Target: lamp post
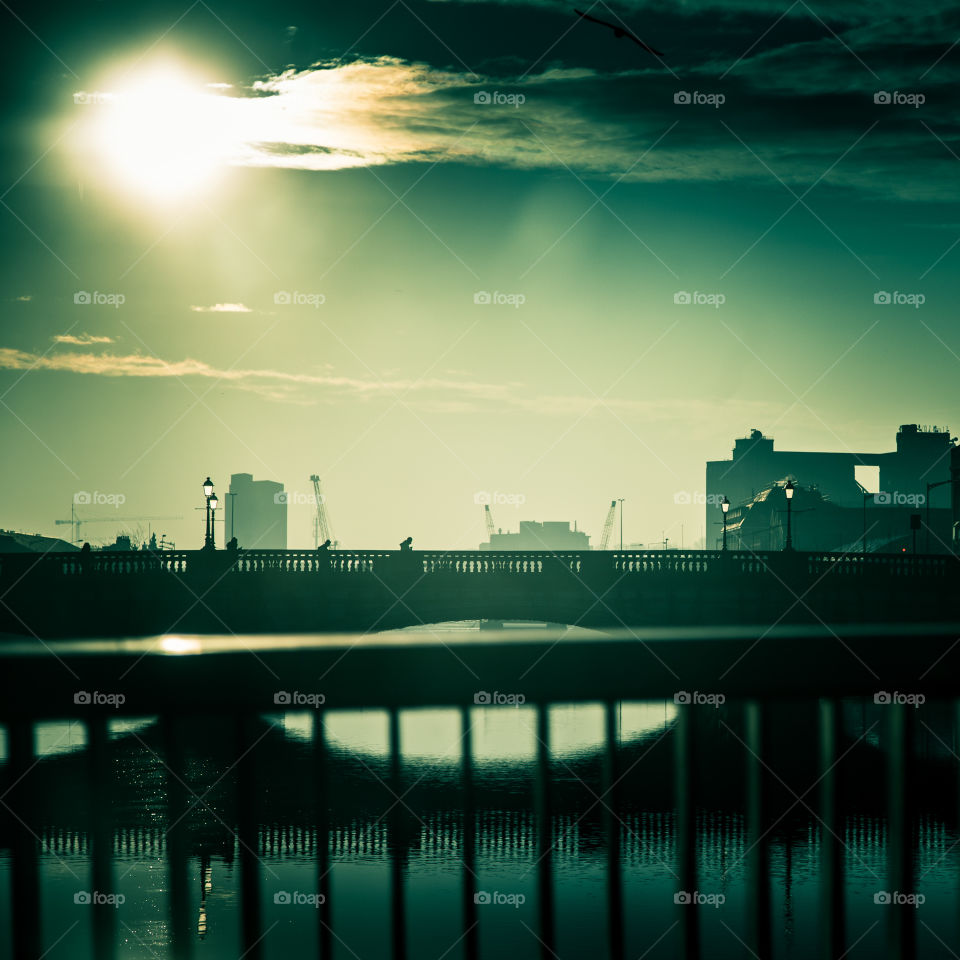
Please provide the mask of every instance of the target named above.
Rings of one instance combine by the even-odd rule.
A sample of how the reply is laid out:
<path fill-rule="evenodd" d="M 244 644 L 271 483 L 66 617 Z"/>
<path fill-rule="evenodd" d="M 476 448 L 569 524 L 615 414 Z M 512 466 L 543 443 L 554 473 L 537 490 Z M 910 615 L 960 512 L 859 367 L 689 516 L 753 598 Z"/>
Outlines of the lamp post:
<path fill-rule="evenodd" d="M 204 549 L 215 549 L 213 534 L 212 515 L 213 506 L 211 501 L 215 496 L 213 492 L 214 488 L 214 484 L 208 475 L 202 486 L 205 498 L 206 510 L 205 515 L 206 519 Z"/>
<path fill-rule="evenodd" d="M 725 494 L 720 504 L 722 511 L 722 521 L 723 525 L 722 530 L 722 550 L 727 552 L 727 516 L 730 506 L 730 502 Z"/>
<path fill-rule="evenodd" d="M 214 492 L 209 499 L 210 511 L 210 548 L 215 550 L 215 512 L 219 505 L 219 501 L 217 496 Z"/>
<path fill-rule="evenodd" d="M 784 490 L 787 503 L 787 531 L 784 551 L 793 551 L 792 536 L 792 501 L 795 489 L 795 486 L 791 480 L 787 480 Z"/>
<path fill-rule="evenodd" d="M 620 503 L 620 552 L 623 553 L 623 509 L 622 505 L 624 501 L 624 498 L 618 498 L 618 502 Z"/>

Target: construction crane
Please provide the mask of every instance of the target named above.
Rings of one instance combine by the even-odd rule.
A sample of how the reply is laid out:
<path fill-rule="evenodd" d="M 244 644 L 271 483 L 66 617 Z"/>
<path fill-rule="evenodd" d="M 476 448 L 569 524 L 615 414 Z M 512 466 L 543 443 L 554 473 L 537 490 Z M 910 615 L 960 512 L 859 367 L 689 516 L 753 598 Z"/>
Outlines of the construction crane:
<path fill-rule="evenodd" d="M 329 541 L 334 549 L 338 548 L 340 542 L 335 540 L 334 536 L 325 507 L 325 499 L 321 491 L 320 477 L 315 474 L 310 476 L 314 492 L 316 512 L 314 522 L 315 547 L 319 547 L 323 543 Z"/>
<path fill-rule="evenodd" d="M 599 550 L 607 550 L 610 537 L 612 530 L 616 512 L 616 500 L 612 500 L 604 524 Z"/>
<path fill-rule="evenodd" d="M 492 542 L 492 537 L 495 532 L 495 528 L 489 504 L 484 504 L 484 515 L 487 535 L 490 542 Z"/>
<path fill-rule="evenodd" d="M 77 543 L 81 542 L 80 530 L 82 525 L 87 523 L 141 521 L 182 520 L 183 516 L 132 516 L 80 517 L 74 516 L 66 520 L 55 520 L 55 525 L 70 525 L 74 528 L 72 542 Z"/>

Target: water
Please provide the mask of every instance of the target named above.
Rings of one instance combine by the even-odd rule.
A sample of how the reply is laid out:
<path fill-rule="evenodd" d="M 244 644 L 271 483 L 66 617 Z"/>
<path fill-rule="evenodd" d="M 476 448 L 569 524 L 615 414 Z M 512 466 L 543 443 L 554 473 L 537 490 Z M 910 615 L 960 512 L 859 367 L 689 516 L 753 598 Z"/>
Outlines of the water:
<path fill-rule="evenodd" d="M 389 713 L 374 709 L 323 713 L 329 778 L 324 808 L 330 820 L 328 888 L 319 884 L 313 713 L 261 714 L 254 727 L 256 773 L 246 799 L 255 814 L 263 958 L 317 955 L 323 922 L 329 925 L 334 958 L 391 957 L 392 864 L 401 865 L 409 958 L 464 958 L 461 713 L 446 709 L 403 710 L 398 717 L 402 763 L 400 789 L 390 789 Z M 87 728 L 81 723 L 43 723 L 36 727 L 37 766 L 28 775 L 36 795 L 27 818 L 40 843 L 41 939 L 49 960 L 93 957 L 93 912 L 76 897 L 95 888 L 86 829 L 91 802 L 108 803 L 113 825 L 113 879 L 108 894 L 116 898 L 117 956 L 146 959 L 172 955 L 167 850 L 168 796 L 162 732 L 156 717 L 111 720 L 108 773 L 99 802 L 89 797 Z M 481 957 L 539 957 L 538 881 L 541 874 L 536 825 L 537 711 L 524 705 L 470 708 L 477 819 L 474 877 L 468 883 L 476 904 Z M 619 803 L 626 957 L 677 957 L 684 907 L 679 906 L 673 807 L 674 730 L 678 711 L 672 702 L 623 703 L 616 708 L 621 779 Z M 556 704 L 549 709 L 552 870 L 556 939 L 552 949 L 561 959 L 603 957 L 608 945 L 608 853 L 602 780 L 604 708 L 597 704 Z M 238 820 L 238 757 L 232 723 L 197 712 L 188 719 L 184 774 L 189 794 L 189 922 L 194 957 L 237 960 L 245 953 Z M 704 957 L 747 957 L 747 909 L 752 893 L 745 822 L 743 715 L 739 704 L 697 712 L 697 889 Z M 815 955 L 819 913 L 820 856 L 814 704 L 783 705 L 769 713 L 775 793 L 769 833 L 774 956 L 799 959 Z M 885 948 L 889 908 L 875 900 L 889 889 L 884 789 L 884 706 L 849 700 L 842 706 L 845 896 L 848 958 L 874 958 Z M 933 703 L 917 709 L 918 802 L 914 873 L 919 955 L 953 957 L 958 941 L 953 717 L 947 706 Z M 0 847 L 0 957 L 11 957 L 13 865 L 7 840 Z M 3 730 L 0 759 L 6 764 L 10 745 Z M 330 891 L 326 904 L 315 904 L 322 889 Z"/>

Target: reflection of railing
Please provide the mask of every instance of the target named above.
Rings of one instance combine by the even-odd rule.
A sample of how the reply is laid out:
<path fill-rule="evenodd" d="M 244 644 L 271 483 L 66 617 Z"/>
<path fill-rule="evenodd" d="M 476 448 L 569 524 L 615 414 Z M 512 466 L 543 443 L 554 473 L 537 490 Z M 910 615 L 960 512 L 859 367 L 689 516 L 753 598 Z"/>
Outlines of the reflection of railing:
<path fill-rule="evenodd" d="M 773 772 L 775 757 L 770 735 L 778 719 L 767 698 L 783 695 L 805 699 L 813 729 L 791 724 L 790 740 L 817 752 L 815 779 L 795 800 L 818 818 L 823 956 L 841 957 L 852 939 L 845 934 L 844 833 L 838 766 L 845 756 L 840 710 L 842 697 L 895 689 L 905 676 L 922 676 L 923 689 L 954 706 L 960 687 L 960 652 L 954 625 L 897 633 L 894 629 L 695 630 L 683 635 L 651 631 L 581 641 L 550 632 L 507 635 L 502 641 L 432 636 L 394 645 L 369 637 L 295 641 L 220 638 L 195 647 L 146 641 L 0 645 L 0 720 L 6 725 L 8 758 L 4 788 L 4 835 L 11 839 L 12 956 L 39 957 L 52 946 L 41 939 L 41 887 L 32 785 L 36 764 L 36 722 L 65 716 L 86 726 L 86 758 L 77 765 L 89 803 L 90 890 L 116 891 L 116 823 L 105 785 L 116 773 L 109 754 L 109 718 L 121 714 L 160 716 L 166 784 L 166 861 L 172 957 L 192 951 L 191 842 L 187 813 L 206 796 L 191 796 L 185 746 L 198 732 L 234 757 L 236 820 L 232 825 L 240 871 L 240 916 L 243 956 L 258 960 L 270 931 L 263 922 L 263 824 L 270 807 L 257 806 L 259 741 L 257 716 L 278 711 L 277 689 L 301 690 L 307 678 L 322 677 L 331 693 L 323 707 L 314 710 L 310 779 L 301 784 L 306 804 L 315 796 L 316 829 L 324 841 L 315 845 L 322 957 L 331 956 L 334 916 L 330 909 L 331 826 L 327 806 L 332 751 L 328 741 L 325 709 L 383 708 L 388 718 L 387 774 L 370 777 L 386 794 L 383 816 L 390 869 L 390 926 L 395 956 L 405 956 L 410 800 L 403 782 L 400 719 L 403 708 L 458 707 L 448 740 L 461 744 L 458 843 L 464 951 L 467 960 L 478 958 L 477 856 L 484 832 L 478 809 L 472 733 L 476 704 L 491 701 L 477 686 L 525 693 L 536 732 L 531 840 L 538 900 L 536 939 L 527 936 L 509 954 L 521 956 L 556 956 L 556 801 L 552 799 L 558 767 L 551 750 L 550 707 L 554 703 L 593 702 L 604 708 L 598 782 L 589 786 L 601 811 L 608 956 L 625 956 L 624 866 L 631 823 L 620 784 L 627 773 L 617 711 L 622 700 L 667 699 L 677 704 L 671 736 L 674 809 L 670 824 L 675 885 L 677 956 L 701 957 L 700 907 L 681 896 L 697 889 L 702 856 L 696 811 L 729 786 L 704 776 L 703 723 L 723 723 L 743 762 L 724 779 L 743 775 L 747 924 L 742 940 L 757 958 L 773 955 L 771 834 L 777 824 L 770 797 L 788 784 Z M 906 894 L 916 889 L 911 803 L 929 785 L 911 775 L 918 709 L 886 692 L 877 696 L 887 720 L 874 737 L 885 757 L 887 878 L 876 886 Z M 913 957 L 915 906 L 897 901 L 884 906 L 894 956 Z M 92 904 L 93 956 L 115 957 L 118 921 L 115 906 Z M 728 691 L 727 713 L 720 714 L 687 691 Z M 124 695 L 124 701 L 100 702 L 78 688 Z M 188 726 L 183 707 L 192 704 L 206 719 Z"/>

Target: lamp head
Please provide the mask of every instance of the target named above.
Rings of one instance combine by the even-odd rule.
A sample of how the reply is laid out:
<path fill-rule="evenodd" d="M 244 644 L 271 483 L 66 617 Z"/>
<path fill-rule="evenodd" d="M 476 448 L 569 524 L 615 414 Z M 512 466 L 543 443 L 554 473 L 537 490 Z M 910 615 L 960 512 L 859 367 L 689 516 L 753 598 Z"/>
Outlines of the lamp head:
<path fill-rule="evenodd" d="M 729 510 L 730 506 L 730 502 L 725 494 L 720 504 L 723 514 L 727 514 Z"/>
<path fill-rule="evenodd" d="M 203 484 L 204 495 L 209 498 L 213 492 L 214 485 L 211 479 L 207 477 Z"/>
<path fill-rule="evenodd" d="M 784 489 L 786 498 L 789 500 L 792 500 L 794 494 L 795 486 L 792 480 L 788 480 L 786 484 Z"/>

